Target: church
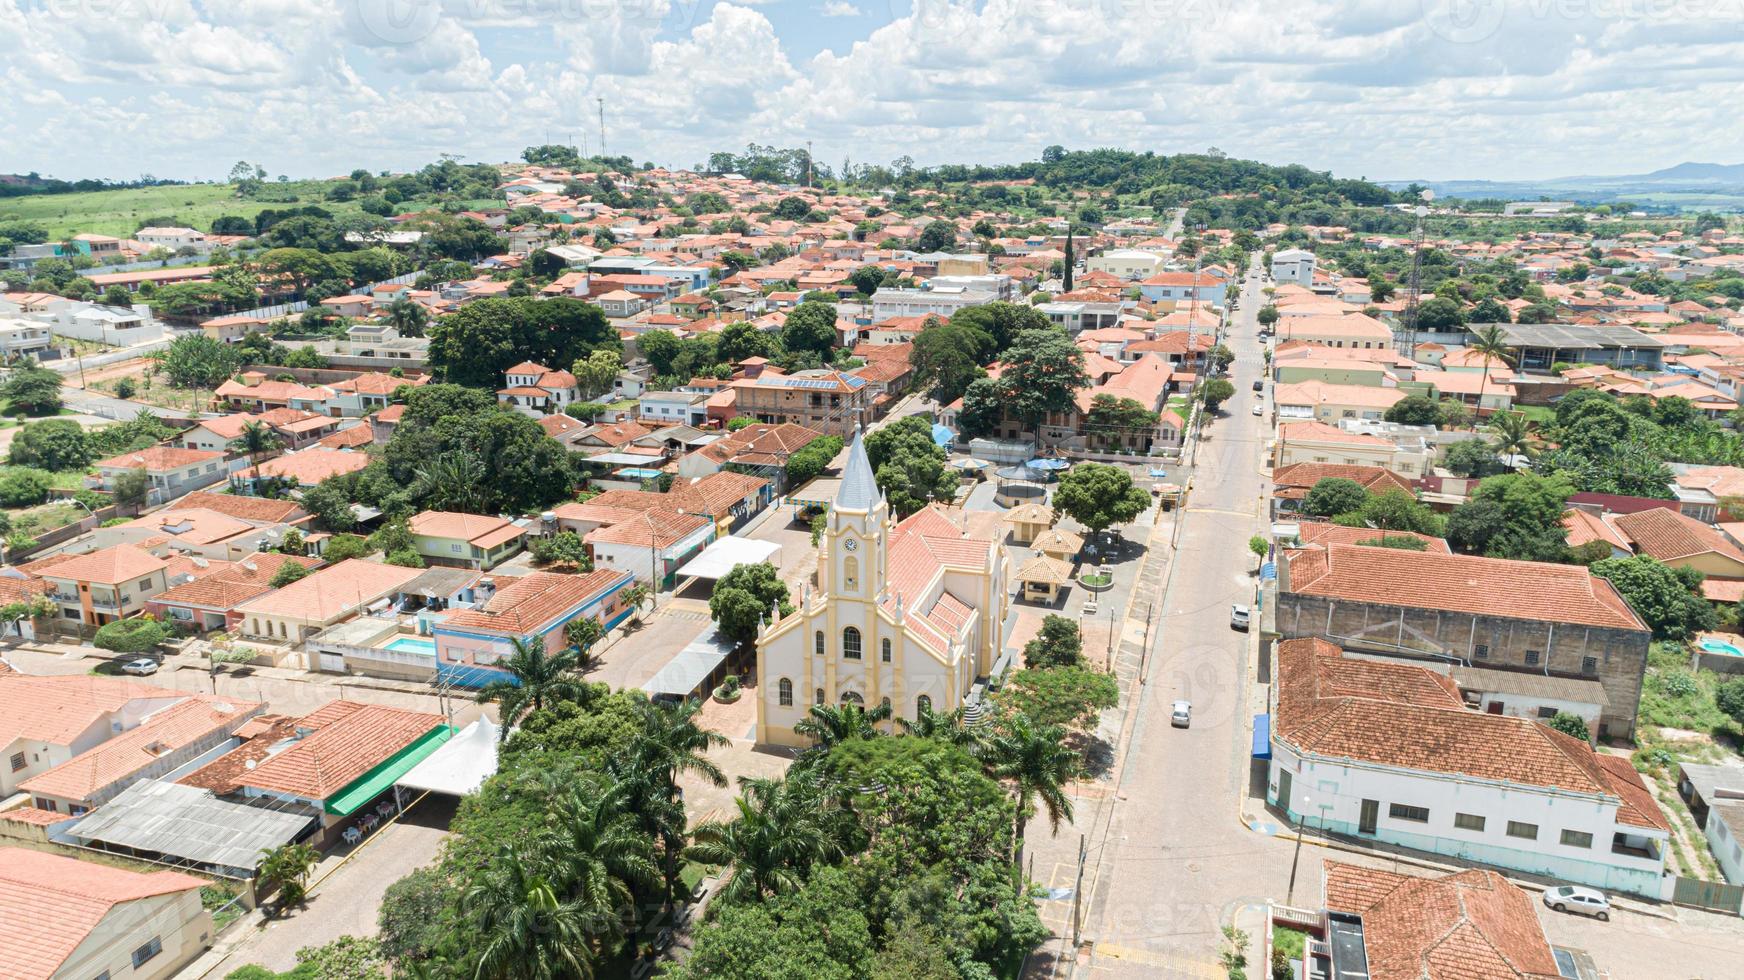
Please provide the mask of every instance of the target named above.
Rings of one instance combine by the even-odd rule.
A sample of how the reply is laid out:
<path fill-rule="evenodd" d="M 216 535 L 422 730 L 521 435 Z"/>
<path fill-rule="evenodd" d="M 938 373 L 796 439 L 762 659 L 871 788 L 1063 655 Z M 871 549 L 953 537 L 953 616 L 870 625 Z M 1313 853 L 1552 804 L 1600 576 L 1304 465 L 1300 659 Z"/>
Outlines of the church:
<path fill-rule="evenodd" d="M 1009 560 L 995 532 L 971 533 L 965 520 L 936 504 L 894 523 L 868 460 L 860 433 L 854 434 L 842 483 L 825 522 L 815 588 L 801 588 L 793 612 L 765 624 L 758 639 L 757 742 L 800 747 L 808 741 L 792 731 L 813 705 L 855 703 L 868 707 L 889 703 L 895 719 L 913 720 L 922 706 L 943 712 L 963 706 L 978 679 L 989 675 L 1004 649 L 1010 577 Z"/>

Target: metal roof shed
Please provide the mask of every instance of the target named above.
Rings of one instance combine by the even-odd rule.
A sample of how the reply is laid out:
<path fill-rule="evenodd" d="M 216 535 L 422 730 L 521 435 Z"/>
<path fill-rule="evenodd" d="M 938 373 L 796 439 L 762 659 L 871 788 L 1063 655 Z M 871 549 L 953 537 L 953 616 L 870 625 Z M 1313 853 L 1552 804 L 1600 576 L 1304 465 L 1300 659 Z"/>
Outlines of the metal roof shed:
<path fill-rule="evenodd" d="M 700 688 L 736 648 L 734 641 L 712 629 L 696 638 L 655 674 L 642 688 L 651 698 L 688 698 Z"/>
<path fill-rule="evenodd" d="M 136 783 L 67 830 L 69 835 L 88 844 L 126 849 L 138 853 L 156 853 L 171 859 L 224 871 L 237 877 L 251 876 L 260 863 L 262 851 L 298 839 L 319 817 L 312 808 L 270 808 L 218 799 L 208 790 L 149 778 Z"/>

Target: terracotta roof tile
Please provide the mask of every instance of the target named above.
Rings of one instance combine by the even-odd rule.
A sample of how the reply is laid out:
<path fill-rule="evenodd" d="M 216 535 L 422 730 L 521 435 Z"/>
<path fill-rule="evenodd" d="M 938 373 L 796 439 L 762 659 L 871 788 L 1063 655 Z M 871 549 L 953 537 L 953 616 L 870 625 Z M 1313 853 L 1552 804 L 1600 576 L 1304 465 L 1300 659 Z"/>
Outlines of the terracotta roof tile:
<path fill-rule="evenodd" d="M 580 575 L 569 575 L 547 572 L 535 572 L 505 585 L 498 576 L 499 589 L 482 609 L 462 610 L 452 613 L 443 622 L 444 627 L 460 630 L 480 630 L 507 636 L 526 636 L 548 627 L 558 616 L 629 579 L 629 573 L 606 569 L 596 569 Z"/>
<path fill-rule="evenodd" d="M 239 785 L 315 800 L 329 799 L 399 751 L 443 723 L 443 716 L 380 705 L 341 701 L 332 702 L 301 720 L 300 727 L 313 731 L 236 778 Z"/>
<path fill-rule="evenodd" d="M 150 716 L 145 722 L 19 784 L 19 788 L 34 795 L 76 801 L 90 800 L 101 791 L 156 763 L 164 754 L 196 743 L 218 732 L 228 732 L 237 722 L 261 710 L 261 703 L 196 694 Z"/>
<path fill-rule="evenodd" d="M 46 980 L 57 972 L 117 904 L 201 888 L 207 883 L 204 879 L 169 871 L 145 874 L 21 847 L 0 847 L 0 935 L 6 935 L 5 957 L 0 963 L 0 978 L 7 980 Z"/>
<path fill-rule="evenodd" d="M 1607 520 L 1619 532 L 1634 543 L 1636 551 L 1666 563 L 1710 553 L 1744 564 L 1744 552 L 1716 529 L 1670 508 L 1654 508 L 1634 513 L 1612 515 Z"/>

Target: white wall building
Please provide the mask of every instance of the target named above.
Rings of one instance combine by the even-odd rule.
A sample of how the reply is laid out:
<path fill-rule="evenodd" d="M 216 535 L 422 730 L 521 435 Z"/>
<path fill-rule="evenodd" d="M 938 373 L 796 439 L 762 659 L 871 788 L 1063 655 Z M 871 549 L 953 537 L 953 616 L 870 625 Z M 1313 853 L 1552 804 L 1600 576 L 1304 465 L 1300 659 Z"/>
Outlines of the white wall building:
<path fill-rule="evenodd" d="M 1300 249 L 1291 248 L 1274 253 L 1271 264 L 1271 276 L 1277 283 L 1292 282 L 1309 288 L 1313 285 L 1316 258 L 1313 253 Z"/>
<path fill-rule="evenodd" d="M 987 290 L 950 286 L 933 289 L 908 289 L 881 287 L 874 294 L 872 300 L 872 317 L 874 321 L 897 317 L 935 315 L 947 319 L 958 310 L 991 302 L 998 298 L 996 294 Z"/>
<path fill-rule="evenodd" d="M 1665 894 L 1665 850 L 1669 844 L 1670 824 L 1626 756 L 1598 755 L 1585 743 L 1530 720 L 1469 710 L 1451 679 L 1419 665 L 1349 658 L 1333 643 L 1307 637 L 1280 643 L 1271 728 L 1267 800 L 1284 810 L 1292 823 L 1657 900 Z"/>
<path fill-rule="evenodd" d="M 49 304 L 47 311 L 50 317 L 45 323 L 54 335 L 123 347 L 152 342 L 163 339 L 164 329 L 143 304 L 128 308 L 71 301 Z"/>

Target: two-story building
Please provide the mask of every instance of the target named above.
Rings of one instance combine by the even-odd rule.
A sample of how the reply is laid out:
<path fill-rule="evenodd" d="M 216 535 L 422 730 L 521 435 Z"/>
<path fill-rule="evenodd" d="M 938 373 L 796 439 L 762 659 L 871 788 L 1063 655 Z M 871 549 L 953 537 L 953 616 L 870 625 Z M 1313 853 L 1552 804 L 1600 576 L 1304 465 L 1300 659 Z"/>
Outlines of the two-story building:
<path fill-rule="evenodd" d="M 427 511 L 411 517 L 408 525 L 415 549 L 428 563 L 488 570 L 520 552 L 525 542 L 526 529 L 500 517 L 451 512 Z"/>
<path fill-rule="evenodd" d="M 846 438 L 859 426 L 872 421 L 872 390 L 864 378 L 832 370 L 822 369 L 802 371 L 791 375 L 763 372 L 756 377 L 734 381 L 731 386 L 736 394 L 736 413 L 768 423 L 801 425 L 825 434 Z"/>
<path fill-rule="evenodd" d="M 575 376 L 568 371 L 554 370 L 532 362 L 524 362 L 508 369 L 505 373 L 506 387 L 497 392 L 498 401 L 523 414 L 535 417 L 562 412 L 566 406 L 580 400 L 580 386 Z"/>
<path fill-rule="evenodd" d="M 597 619 L 608 631 L 632 612 L 622 595 L 636 580 L 630 572 L 599 568 L 580 575 L 537 572 L 521 577 L 495 591 L 477 608 L 454 611 L 433 626 L 439 676 L 448 682 L 477 688 L 508 675 L 495 665 L 514 654 L 514 640 L 542 643 L 548 652 L 556 653 L 569 645 L 565 629 L 568 623 L 582 616 Z"/>
<path fill-rule="evenodd" d="M 166 446 L 152 446 L 94 462 L 96 476 L 85 479 L 89 487 L 113 493 L 123 475 L 142 470 L 147 478 L 147 505 L 158 505 L 190 492 L 202 489 L 222 481 L 228 476 L 229 468 L 223 451 L 190 449 Z"/>

